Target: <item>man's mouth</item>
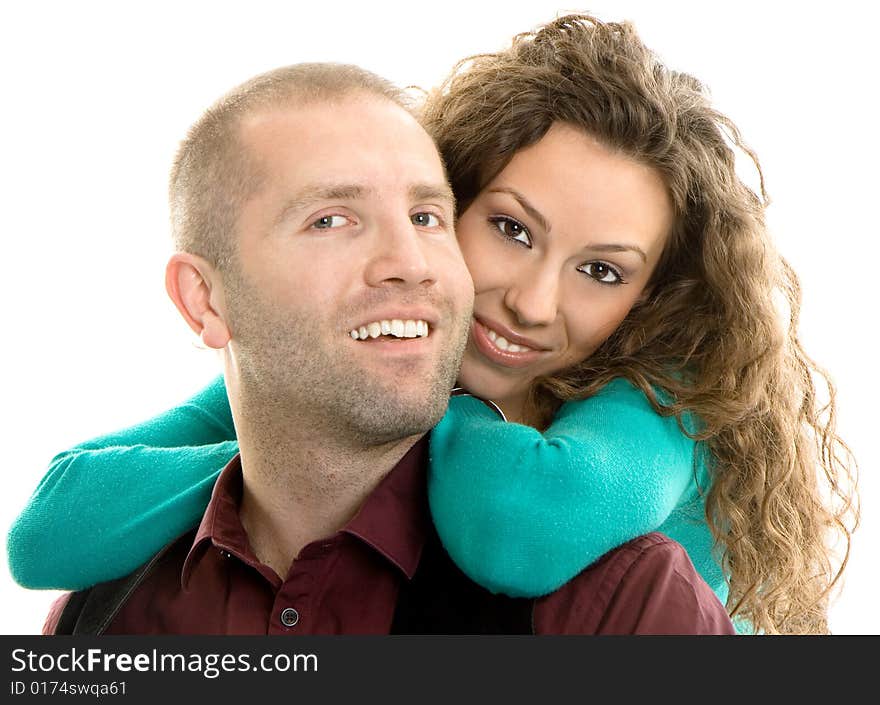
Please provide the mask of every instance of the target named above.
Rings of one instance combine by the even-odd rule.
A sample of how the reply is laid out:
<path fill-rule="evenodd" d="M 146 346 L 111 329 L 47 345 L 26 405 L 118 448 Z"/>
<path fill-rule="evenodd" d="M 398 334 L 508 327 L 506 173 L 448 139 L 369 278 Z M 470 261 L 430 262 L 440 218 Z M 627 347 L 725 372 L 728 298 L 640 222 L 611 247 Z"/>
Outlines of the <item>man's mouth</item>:
<path fill-rule="evenodd" d="M 372 340 L 381 338 L 388 339 L 426 338 L 429 334 L 429 325 L 426 321 L 419 319 L 384 319 L 367 323 L 349 331 L 349 335 L 355 340 Z"/>

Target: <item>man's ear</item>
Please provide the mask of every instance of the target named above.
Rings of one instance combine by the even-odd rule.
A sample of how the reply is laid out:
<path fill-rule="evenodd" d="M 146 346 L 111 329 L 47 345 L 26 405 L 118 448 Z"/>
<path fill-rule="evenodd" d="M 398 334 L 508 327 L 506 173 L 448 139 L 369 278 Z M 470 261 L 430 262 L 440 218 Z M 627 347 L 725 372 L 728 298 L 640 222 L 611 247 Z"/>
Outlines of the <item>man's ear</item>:
<path fill-rule="evenodd" d="M 201 257 L 183 252 L 178 252 L 171 257 L 166 267 L 165 283 L 167 292 L 175 305 L 189 326 L 201 339 L 206 346 L 216 349 L 223 349 L 230 340 L 231 335 L 221 311 L 217 309 L 217 297 L 213 287 L 219 286 L 219 275 L 213 266 Z"/>

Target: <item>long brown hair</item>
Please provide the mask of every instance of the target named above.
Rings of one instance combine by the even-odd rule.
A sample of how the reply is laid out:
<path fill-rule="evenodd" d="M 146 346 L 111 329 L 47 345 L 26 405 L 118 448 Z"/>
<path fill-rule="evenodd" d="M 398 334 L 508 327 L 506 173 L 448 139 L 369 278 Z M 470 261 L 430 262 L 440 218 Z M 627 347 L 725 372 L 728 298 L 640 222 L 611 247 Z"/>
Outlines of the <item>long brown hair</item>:
<path fill-rule="evenodd" d="M 765 225 L 766 196 L 760 164 L 732 121 L 711 107 L 706 91 L 694 77 L 667 69 L 628 23 L 604 23 L 587 15 L 568 15 L 514 38 L 509 49 L 460 61 L 446 82 L 427 97 L 422 119 L 440 147 L 461 212 L 519 150 L 539 141 L 555 121 L 576 126 L 613 149 L 656 169 L 665 180 L 674 205 L 675 221 L 668 245 L 648 285 L 649 293 L 594 355 L 578 366 L 534 383 L 529 409 L 534 425 L 544 427 L 563 400 L 588 398 L 614 377 L 625 377 L 641 388 L 661 415 L 693 414 L 700 422 L 699 432 L 691 435 L 704 452 L 713 482 L 705 491 L 706 517 L 715 537 L 719 560 L 729 581 L 728 610 L 764 633 L 826 633 L 829 596 L 846 563 L 851 535 L 858 522 L 855 463 L 835 428 L 835 390 L 830 378 L 803 352 L 797 333 L 801 296 L 797 276 L 773 246 Z M 744 184 L 735 171 L 735 148 L 752 160 L 761 180 L 758 194 Z M 673 402 L 661 405 L 655 390 L 663 390 Z M 840 538 L 843 556 L 833 552 Z"/>

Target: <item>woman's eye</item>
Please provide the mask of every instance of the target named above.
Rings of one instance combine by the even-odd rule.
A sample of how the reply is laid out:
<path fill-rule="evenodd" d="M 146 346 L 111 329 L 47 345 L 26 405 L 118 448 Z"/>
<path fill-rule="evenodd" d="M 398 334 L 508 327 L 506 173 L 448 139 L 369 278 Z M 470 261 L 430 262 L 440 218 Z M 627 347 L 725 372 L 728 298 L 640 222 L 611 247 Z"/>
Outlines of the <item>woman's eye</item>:
<path fill-rule="evenodd" d="M 507 217 L 494 217 L 489 219 L 499 231 L 507 237 L 528 247 L 532 246 L 530 234 L 526 227 L 514 219 Z"/>
<path fill-rule="evenodd" d="M 601 262 L 592 262 L 579 266 L 578 270 L 597 281 L 604 284 L 618 284 L 623 283 L 623 279 L 619 272 L 609 265 Z"/>
<path fill-rule="evenodd" d="M 411 215 L 411 223 L 420 227 L 438 227 L 440 224 L 440 219 L 435 214 L 428 212 L 419 212 Z"/>
<path fill-rule="evenodd" d="M 316 229 L 331 229 L 341 227 L 351 221 L 347 217 L 340 215 L 326 215 L 328 216 L 323 216 L 312 223 L 311 226 Z"/>

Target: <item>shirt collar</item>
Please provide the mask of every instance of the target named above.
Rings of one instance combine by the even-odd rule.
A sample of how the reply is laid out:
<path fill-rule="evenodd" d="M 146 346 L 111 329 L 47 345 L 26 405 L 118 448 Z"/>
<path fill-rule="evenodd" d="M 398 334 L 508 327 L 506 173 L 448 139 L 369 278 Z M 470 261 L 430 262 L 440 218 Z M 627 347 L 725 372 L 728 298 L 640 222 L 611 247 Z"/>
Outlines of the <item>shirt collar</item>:
<path fill-rule="evenodd" d="M 220 473 L 215 483 L 211 497 L 181 571 L 181 586 L 186 589 L 191 574 L 197 562 L 213 544 L 220 551 L 235 555 L 258 568 L 260 563 L 253 554 L 239 516 L 239 507 L 242 495 L 242 470 L 240 454 L 236 454 Z"/>
<path fill-rule="evenodd" d="M 400 569 L 411 580 L 418 565 L 427 532 L 429 517 L 426 488 L 428 440 L 426 435 L 414 445 L 381 481 L 365 501 L 358 512 L 341 530 L 370 547 Z M 185 589 L 195 565 L 212 544 L 219 550 L 233 555 L 263 573 L 272 574 L 253 553 L 239 516 L 239 508 L 242 495 L 242 472 L 241 459 L 238 453 L 221 472 L 215 484 L 211 497 L 181 571 L 181 585 Z"/>
<path fill-rule="evenodd" d="M 427 534 L 429 512 L 427 499 L 426 478 L 428 462 L 428 439 L 424 435 L 383 479 L 342 531 L 360 539 L 377 551 L 394 564 L 411 580 L 415 573 Z"/>

